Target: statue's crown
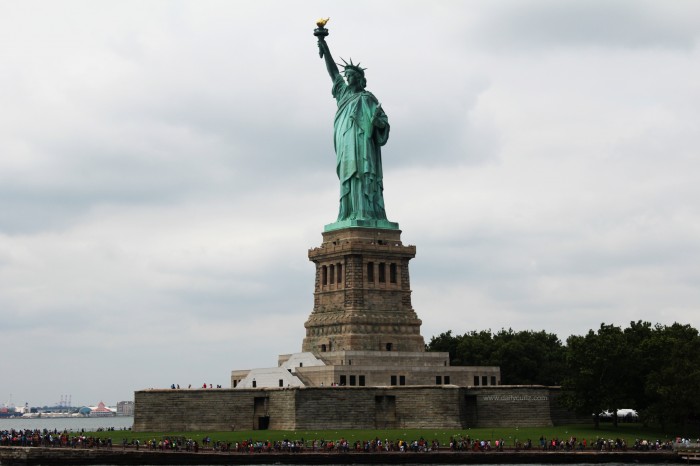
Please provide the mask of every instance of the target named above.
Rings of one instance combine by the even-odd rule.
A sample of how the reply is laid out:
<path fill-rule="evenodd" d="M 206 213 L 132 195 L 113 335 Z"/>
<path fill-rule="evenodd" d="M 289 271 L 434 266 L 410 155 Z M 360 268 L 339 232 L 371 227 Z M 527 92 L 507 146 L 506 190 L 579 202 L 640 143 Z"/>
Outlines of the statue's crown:
<path fill-rule="evenodd" d="M 357 72 L 363 76 L 364 76 L 364 70 L 366 70 L 366 68 L 361 68 L 359 62 L 355 65 L 350 57 L 350 64 L 341 57 L 341 59 L 344 63 L 343 64 L 339 64 L 339 63 L 336 65 L 342 66 L 345 72 L 349 71 L 347 70 L 352 70 Z"/>

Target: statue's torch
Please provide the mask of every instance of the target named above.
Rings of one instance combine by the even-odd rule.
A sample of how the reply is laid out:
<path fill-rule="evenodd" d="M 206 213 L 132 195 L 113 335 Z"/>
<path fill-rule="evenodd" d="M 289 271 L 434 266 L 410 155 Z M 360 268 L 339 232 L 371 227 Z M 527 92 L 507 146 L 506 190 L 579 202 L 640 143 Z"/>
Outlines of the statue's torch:
<path fill-rule="evenodd" d="M 330 18 L 323 18 L 316 21 L 317 28 L 314 30 L 314 34 L 319 40 L 319 41 L 323 40 L 329 34 L 328 30 L 324 27 Z M 320 58 L 323 58 L 323 49 L 319 46 L 319 54 Z"/>

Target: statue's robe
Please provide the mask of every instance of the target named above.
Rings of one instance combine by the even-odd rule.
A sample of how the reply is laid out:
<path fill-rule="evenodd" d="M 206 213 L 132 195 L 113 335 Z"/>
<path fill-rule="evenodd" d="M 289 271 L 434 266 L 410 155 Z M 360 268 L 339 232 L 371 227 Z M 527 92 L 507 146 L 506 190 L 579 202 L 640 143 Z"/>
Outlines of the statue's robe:
<path fill-rule="evenodd" d="M 348 87 L 342 76 L 338 74 L 333 84 L 332 93 L 338 104 L 334 125 L 334 142 L 337 160 L 336 170 L 340 181 L 340 204 L 338 220 L 386 220 L 383 196 L 383 181 L 381 155 L 381 147 L 387 142 L 389 135 L 388 118 L 381 107 L 377 118 L 384 123 L 384 128 L 373 125 L 372 119 L 379 104 L 374 95 L 368 91 L 354 92 Z"/>

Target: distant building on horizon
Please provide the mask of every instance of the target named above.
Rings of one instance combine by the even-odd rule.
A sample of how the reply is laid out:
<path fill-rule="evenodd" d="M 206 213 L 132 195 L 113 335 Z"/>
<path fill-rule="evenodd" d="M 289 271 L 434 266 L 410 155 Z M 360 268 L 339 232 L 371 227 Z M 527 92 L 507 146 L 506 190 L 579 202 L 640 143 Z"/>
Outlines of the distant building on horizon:
<path fill-rule="evenodd" d="M 91 407 L 89 415 L 91 417 L 106 417 L 115 416 L 116 414 L 115 410 L 113 410 L 105 406 L 105 405 L 101 400 L 96 407 Z"/>
<path fill-rule="evenodd" d="M 121 401 L 117 403 L 116 410 L 116 414 L 119 416 L 134 416 L 134 401 Z"/>

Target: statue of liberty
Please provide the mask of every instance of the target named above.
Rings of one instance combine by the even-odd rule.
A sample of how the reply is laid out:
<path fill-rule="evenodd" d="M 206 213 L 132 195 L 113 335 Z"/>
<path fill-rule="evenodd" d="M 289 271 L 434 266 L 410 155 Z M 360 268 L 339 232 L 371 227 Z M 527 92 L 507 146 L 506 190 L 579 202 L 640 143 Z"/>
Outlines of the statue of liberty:
<path fill-rule="evenodd" d="M 348 226 L 363 226 L 383 228 L 398 228 L 398 224 L 387 221 L 383 197 L 383 180 L 381 154 L 381 148 L 388 140 L 390 127 L 387 116 L 375 96 L 366 89 L 365 69 L 356 64 L 344 62 L 343 69 L 344 79 L 332 57 L 325 39 L 329 32 L 323 27 L 326 20 L 320 20 L 314 33 L 318 38 L 319 53 L 325 60 L 327 70 L 332 80 L 332 94 L 338 103 L 334 123 L 334 144 L 336 155 L 336 170 L 340 183 L 339 213 L 336 223 L 326 227 L 332 229 Z"/>

